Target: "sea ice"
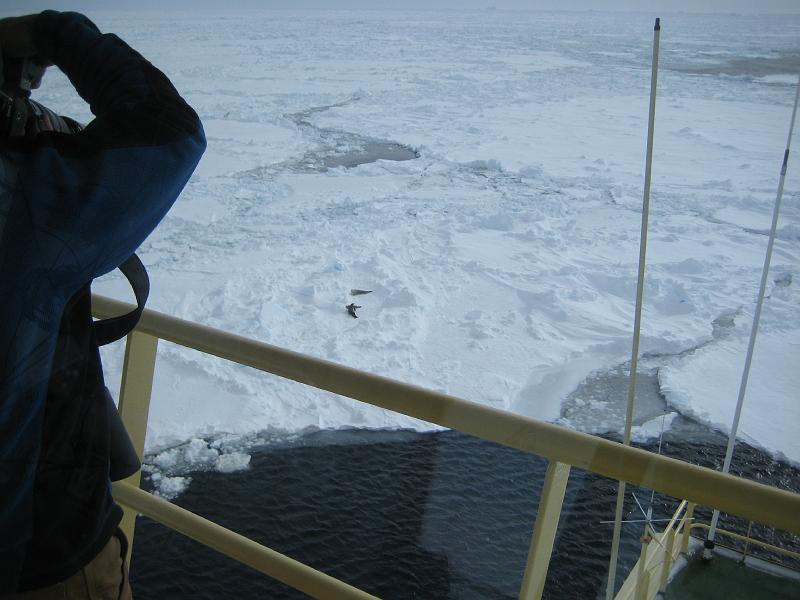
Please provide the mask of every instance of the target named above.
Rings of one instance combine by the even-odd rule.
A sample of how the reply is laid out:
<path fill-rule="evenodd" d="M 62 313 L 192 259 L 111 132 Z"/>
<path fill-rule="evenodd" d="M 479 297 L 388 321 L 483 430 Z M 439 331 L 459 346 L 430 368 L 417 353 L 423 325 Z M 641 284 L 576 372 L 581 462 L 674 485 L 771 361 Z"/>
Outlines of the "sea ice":
<path fill-rule="evenodd" d="M 557 420 L 565 400 L 591 373 L 613 370 L 630 359 L 648 106 L 652 20 L 647 14 L 462 12 L 276 11 L 225 12 L 226 27 L 217 27 L 219 12 L 149 17 L 98 13 L 100 25 L 133 40 L 163 68 L 207 124 L 209 151 L 173 210 L 139 251 L 152 276 L 151 308 L 248 337 L 542 419 Z M 753 48 L 770 47 L 779 59 L 797 46 L 785 32 L 788 18 L 673 15 L 663 20 L 664 63 L 660 74 L 642 345 L 674 409 L 724 430 L 730 425 L 748 321 L 754 304 L 791 108 L 792 88 L 768 58 L 753 57 Z M 147 440 L 148 451 L 163 451 L 189 440 L 272 429 L 296 432 L 308 427 L 433 427 L 428 424 L 161 342 Z M 788 285 L 771 287 L 773 310 L 758 345 L 741 435 L 793 460 L 800 460 L 797 405 L 800 310 L 797 292 L 800 164 L 792 154 L 772 268 Z M 317 169 L 332 152 L 349 151 L 361 139 L 388 140 L 417 151 L 419 158 L 401 162 L 383 160 L 350 168 Z M 52 72 L 36 97 L 56 109 L 85 121 L 92 117 L 63 76 Z M 102 350 L 108 383 L 117 388 L 123 363 L 120 345 Z M 94 286 L 101 293 L 129 300 L 123 279 L 112 273 Z M 191 460 L 245 463 L 198 446 Z M 359 299 L 359 319 L 347 315 L 351 288 L 374 290 Z M 735 77 L 703 56 L 738 58 Z M 717 340 L 719 318 L 735 314 L 735 332 Z M 364 35 L 365 30 L 391 31 L 393 36 Z M 177 456 L 158 454 L 165 466 Z M 760 73 L 738 73 L 756 64 Z"/>
<path fill-rule="evenodd" d="M 758 338 L 739 427 L 739 437 L 800 465 L 800 404 L 797 400 L 796 390 L 800 389 L 800 342 L 794 332 L 770 331 L 764 333 Z M 730 431 L 739 392 L 739 386 L 748 339 L 741 337 L 730 337 L 715 344 L 704 347 L 682 358 L 675 365 L 662 369 L 660 378 L 662 387 L 670 405 L 684 414 L 708 423 L 726 434 Z M 785 393 L 795 393 L 791 401 Z"/>
<path fill-rule="evenodd" d="M 236 453 L 222 454 L 217 457 L 216 466 L 216 470 L 223 473 L 230 473 L 247 469 L 251 459 L 251 455 L 243 453 L 237 452 Z"/>

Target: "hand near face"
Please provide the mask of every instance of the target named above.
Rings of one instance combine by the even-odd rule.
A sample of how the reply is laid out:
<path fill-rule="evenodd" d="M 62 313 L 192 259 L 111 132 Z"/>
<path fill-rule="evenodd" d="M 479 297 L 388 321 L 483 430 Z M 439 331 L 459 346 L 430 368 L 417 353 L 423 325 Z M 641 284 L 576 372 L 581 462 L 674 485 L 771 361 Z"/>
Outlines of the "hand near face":
<path fill-rule="evenodd" d="M 41 60 L 35 60 L 38 52 L 34 37 L 34 27 L 37 14 L 25 16 L 0 19 L 0 50 L 4 56 L 19 58 L 30 58 L 39 69 L 32 68 L 36 73 L 31 73 L 31 89 L 38 88 L 45 70 L 51 63 Z"/>

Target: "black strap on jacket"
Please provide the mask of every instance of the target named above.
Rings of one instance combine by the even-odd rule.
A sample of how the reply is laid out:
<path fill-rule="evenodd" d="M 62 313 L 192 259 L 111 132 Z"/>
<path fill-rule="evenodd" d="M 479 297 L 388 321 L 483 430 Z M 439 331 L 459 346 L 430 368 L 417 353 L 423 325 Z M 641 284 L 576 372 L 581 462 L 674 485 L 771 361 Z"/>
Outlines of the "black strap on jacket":
<path fill-rule="evenodd" d="M 149 278 L 146 269 L 136 254 L 133 254 L 118 267 L 125 276 L 132 287 L 138 306 L 132 311 L 126 314 L 108 319 L 95 321 L 94 326 L 97 342 L 100 346 L 105 345 L 123 338 L 134 329 L 138 322 L 144 309 L 150 290 Z"/>
<path fill-rule="evenodd" d="M 130 333 L 138 323 L 149 295 L 149 279 L 146 269 L 136 254 L 133 254 L 118 267 L 130 283 L 138 305 L 134 310 L 123 315 L 93 322 L 95 338 L 98 347 L 121 339 Z M 115 404 L 107 388 L 104 389 L 108 416 L 108 428 L 110 436 L 110 467 L 109 476 L 112 481 L 117 481 L 129 476 L 140 469 L 141 463 L 123 423 Z"/>

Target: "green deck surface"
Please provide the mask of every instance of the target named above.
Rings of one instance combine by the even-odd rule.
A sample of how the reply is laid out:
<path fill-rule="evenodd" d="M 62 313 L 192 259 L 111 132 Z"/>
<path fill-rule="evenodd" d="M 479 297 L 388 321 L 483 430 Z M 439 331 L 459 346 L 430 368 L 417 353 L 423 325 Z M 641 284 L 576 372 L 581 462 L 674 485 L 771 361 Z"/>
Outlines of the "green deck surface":
<path fill-rule="evenodd" d="M 800 600 L 800 581 L 796 579 L 784 578 L 746 566 L 736 560 L 716 554 L 710 562 L 706 563 L 701 560 L 698 553 L 689 558 L 689 564 L 676 575 L 664 595 L 664 600 L 735 600 L 739 599 L 754 600 Z"/>

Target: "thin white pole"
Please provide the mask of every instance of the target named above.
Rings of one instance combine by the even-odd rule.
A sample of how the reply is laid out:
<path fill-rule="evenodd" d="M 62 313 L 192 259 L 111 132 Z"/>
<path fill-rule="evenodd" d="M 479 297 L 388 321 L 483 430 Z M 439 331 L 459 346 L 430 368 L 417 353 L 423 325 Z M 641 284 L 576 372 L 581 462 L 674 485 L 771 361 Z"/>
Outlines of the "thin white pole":
<path fill-rule="evenodd" d="M 660 35 L 660 18 L 655 19 L 654 33 L 648 130 L 646 157 L 646 166 L 644 188 L 636 303 L 634 328 L 625 426 L 623 444 L 630 445 L 637 374 L 643 298 L 649 212 L 655 113 Z M 617 560 L 621 530 L 623 504 L 626 486 L 624 481 L 619 480 L 615 511 L 615 517 L 606 594 L 606 600 L 611 600 L 614 594 Z"/>
<path fill-rule="evenodd" d="M 728 441 L 722 472 L 729 472 L 737 434 L 755 346 L 766 288 L 784 188 L 791 142 L 800 95 L 800 78 L 799 76 L 794 102 L 789 132 L 782 163 L 778 189 L 774 207 L 771 228 L 762 273 L 757 303 L 752 324 L 751 332 L 746 356 L 744 369 L 742 374 L 735 413 Z M 718 510 L 714 510 L 703 554 L 704 559 L 710 559 L 714 545 L 716 529 L 720 514 Z"/>

